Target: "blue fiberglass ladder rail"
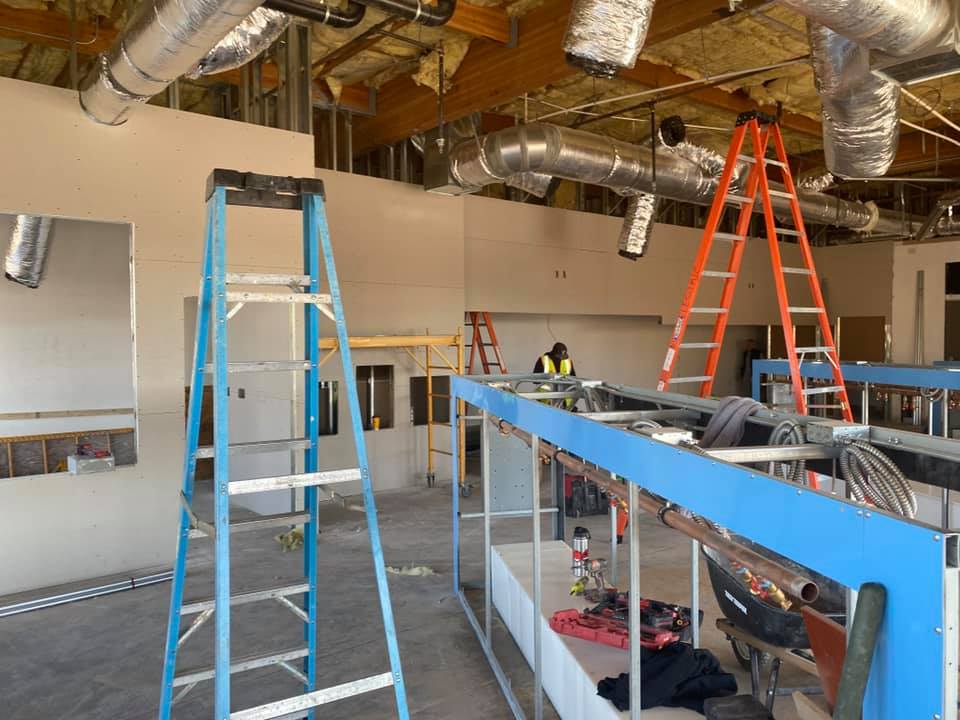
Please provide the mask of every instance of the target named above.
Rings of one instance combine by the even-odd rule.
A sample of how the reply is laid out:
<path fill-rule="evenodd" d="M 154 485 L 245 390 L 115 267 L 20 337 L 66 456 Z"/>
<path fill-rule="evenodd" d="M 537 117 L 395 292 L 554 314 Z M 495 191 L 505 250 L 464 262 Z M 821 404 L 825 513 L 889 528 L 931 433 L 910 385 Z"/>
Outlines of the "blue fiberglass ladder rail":
<path fill-rule="evenodd" d="M 169 720 L 174 704 L 201 681 L 214 680 L 214 720 L 267 720 L 271 718 L 313 718 L 316 706 L 393 685 L 398 718 L 408 720 L 409 716 L 375 506 L 351 352 L 325 212 L 323 184 L 320 180 L 276 177 L 216 169 L 207 180 L 207 220 L 186 436 L 180 518 L 158 719 Z M 391 671 L 320 690 L 316 688 L 317 660 L 318 486 L 360 479 Z M 305 372 L 304 438 L 229 444 L 227 373 L 295 371 Z M 226 205 L 238 205 L 302 211 L 304 274 L 232 273 L 226 269 Z M 304 523 L 304 581 L 297 583 L 230 595 L 230 536 L 233 532 Z M 227 362 L 227 322 L 246 302 L 296 303 L 304 306 L 305 359 L 289 362 Z M 319 313 L 335 321 L 359 467 L 351 470 L 319 471 Z M 304 646 L 283 652 L 232 661 L 230 646 L 230 606 L 273 599 L 288 608 L 304 625 Z M 303 693 L 286 699 L 232 712 L 230 691 L 231 673 L 272 666 L 283 668 L 303 684 Z M 304 472 L 287 476 L 230 481 L 228 456 L 238 453 L 304 450 Z M 229 501 L 232 495 L 269 490 L 304 488 L 304 511 L 230 522 Z M 190 538 L 211 537 L 215 543 L 215 597 L 184 604 L 187 553 Z M 176 676 L 177 651 L 209 618 L 214 617 L 215 661 L 212 667 Z M 192 507 L 197 458 L 214 458 L 214 522 L 199 520 Z M 198 447 L 204 374 L 214 375 L 214 446 Z M 236 291 L 230 286 L 272 286 L 284 287 L 284 292 Z M 320 294 L 320 253 L 330 294 Z M 181 617 L 195 615 L 191 624 L 181 632 Z M 212 336 L 213 362 L 207 363 L 208 338 Z M 299 606 L 289 598 L 302 596 Z M 302 661 L 302 672 L 291 663 Z"/>

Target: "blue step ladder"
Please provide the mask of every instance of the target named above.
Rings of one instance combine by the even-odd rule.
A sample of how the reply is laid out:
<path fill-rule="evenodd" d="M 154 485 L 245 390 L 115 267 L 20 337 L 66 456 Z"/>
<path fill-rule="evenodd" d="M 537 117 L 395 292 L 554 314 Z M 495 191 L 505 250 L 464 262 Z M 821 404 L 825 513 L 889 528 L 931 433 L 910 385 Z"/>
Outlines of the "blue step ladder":
<path fill-rule="evenodd" d="M 201 681 L 214 680 L 214 720 L 253 720 L 313 718 L 315 707 L 393 685 L 398 718 L 408 720 L 409 715 L 373 493 L 350 347 L 325 211 L 323 182 L 310 178 L 288 178 L 217 169 L 207 178 L 207 221 L 186 434 L 180 519 L 158 719 L 169 720 L 175 703 Z M 322 486 L 361 480 L 364 503 L 391 671 L 317 690 L 318 491 Z M 228 376 L 234 372 L 305 372 L 304 438 L 230 444 L 228 425 Z M 304 275 L 230 272 L 226 266 L 226 206 L 237 205 L 302 211 Z M 230 542 L 231 534 L 268 527 L 291 526 L 304 523 L 304 578 L 301 582 L 231 595 Z M 227 327 L 229 319 L 246 303 L 297 303 L 304 307 L 305 359 L 291 362 L 227 362 Z M 330 471 L 319 471 L 319 317 L 321 313 L 335 322 L 359 468 Z M 304 645 L 282 653 L 231 659 L 231 606 L 273 600 L 292 612 L 303 625 Z M 271 666 L 284 668 L 304 686 L 302 694 L 235 712 L 231 708 L 231 674 Z M 304 451 L 303 474 L 230 481 L 228 458 L 240 453 Z M 303 488 L 304 511 L 230 521 L 230 496 L 245 493 Z M 215 544 L 214 597 L 184 603 L 188 543 L 195 538 L 212 538 Z M 212 617 L 214 621 L 214 666 L 176 674 L 177 654 L 187 640 Z M 214 458 L 214 521 L 202 521 L 193 510 L 196 464 L 199 458 Z M 198 447 L 205 373 L 213 376 L 214 446 Z M 321 294 L 321 254 L 330 294 Z M 213 363 L 207 361 L 208 338 L 212 339 Z M 180 627 L 182 617 L 194 617 L 184 630 Z M 263 292 L 262 286 L 272 286 L 280 292 Z"/>

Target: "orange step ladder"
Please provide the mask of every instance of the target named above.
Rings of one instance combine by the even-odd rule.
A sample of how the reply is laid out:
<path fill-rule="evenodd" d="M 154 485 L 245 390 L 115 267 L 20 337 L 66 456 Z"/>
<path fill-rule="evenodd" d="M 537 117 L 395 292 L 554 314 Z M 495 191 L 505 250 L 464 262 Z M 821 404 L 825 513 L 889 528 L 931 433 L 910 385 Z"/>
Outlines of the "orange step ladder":
<path fill-rule="evenodd" d="M 467 311 L 465 321 L 466 325 L 472 328 L 470 345 L 470 357 L 467 372 L 468 376 L 474 374 L 475 359 L 479 358 L 484 375 L 491 375 L 490 367 L 496 367 L 501 374 L 506 374 L 507 370 L 502 355 L 501 350 L 489 312 L 483 311 Z M 494 359 L 490 359 L 487 353 L 487 348 L 492 348 Z M 488 340 L 484 338 L 482 327 L 487 329 Z"/>
<path fill-rule="evenodd" d="M 721 177 L 659 378 L 658 391 L 667 391 L 672 384 L 700 383 L 700 397 L 711 396 L 752 215 L 758 194 L 762 205 L 794 396 L 798 413 L 806 415 L 810 409 L 840 409 L 845 420 L 852 423 L 853 418 L 831 328 L 779 126 L 773 117 L 757 112 L 748 112 L 739 117 Z M 799 371 L 803 356 L 819 353 L 826 355 L 832 369 L 833 385 L 806 388 Z M 815 347 L 796 347 L 793 316 L 816 314 L 823 345 Z M 689 377 L 672 377 L 681 350 L 707 350 L 704 375 Z M 685 344 L 684 338 L 691 314 L 706 314 L 716 316 L 710 342 Z M 787 292 L 786 275 L 806 276 L 813 304 L 805 306 L 791 306 Z M 696 306 L 700 283 L 706 278 L 723 280 L 720 300 L 716 306 Z M 782 238 L 795 238 L 801 250 L 802 267 L 783 267 L 779 244 Z M 730 242 L 731 250 L 725 270 L 707 269 L 714 241 Z M 794 228 L 779 227 L 776 223 L 771 197 L 787 198 L 789 202 Z M 750 169 L 744 195 L 731 194 L 730 189 L 736 166 L 740 162 L 750 163 Z M 726 206 L 740 207 L 735 233 L 717 232 Z M 767 174 L 768 165 L 781 173 L 784 189 L 771 189 Z M 812 396 L 834 394 L 839 402 L 835 404 L 808 402 Z M 753 154 L 741 154 L 748 135 L 752 142 Z M 775 159 L 765 157 L 771 140 L 776 154 Z"/>

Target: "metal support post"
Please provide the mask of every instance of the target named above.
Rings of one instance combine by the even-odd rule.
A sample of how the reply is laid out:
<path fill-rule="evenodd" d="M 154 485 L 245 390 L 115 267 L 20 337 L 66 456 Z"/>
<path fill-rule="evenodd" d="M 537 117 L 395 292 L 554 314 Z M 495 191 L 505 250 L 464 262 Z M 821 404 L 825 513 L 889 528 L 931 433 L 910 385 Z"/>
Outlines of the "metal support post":
<path fill-rule="evenodd" d="M 408 149 L 410 144 L 408 139 L 404 139 L 400 144 L 400 182 L 407 183 L 411 182 L 409 170 L 409 154 Z"/>
<path fill-rule="evenodd" d="M 338 171 L 338 139 L 337 135 L 338 131 L 337 126 L 338 122 L 337 117 L 337 109 L 335 105 L 331 105 L 329 112 L 330 136 L 330 169 Z"/>
<path fill-rule="evenodd" d="M 167 87 L 167 100 L 168 108 L 179 110 L 181 106 L 180 87 L 180 82 L 179 79 L 174 81 Z"/>
<path fill-rule="evenodd" d="M 629 586 L 628 612 L 629 616 L 629 634 L 631 638 L 641 638 L 641 632 L 639 536 L 638 518 L 639 510 L 639 488 L 634 482 L 628 481 L 628 498 Z M 629 698 L 630 716 L 631 720 L 641 720 L 641 644 L 637 642 L 630 642 Z"/>
<path fill-rule="evenodd" d="M 944 388 L 941 404 L 941 420 L 942 436 L 949 439 L 949 389 Z M 942 489 L 942 528 L 945 530 L 949 529 L 951 524 L 950 499 L 950 490 L 947 486 Z"/>
<path fill-rule="evenodd" d="M 700 610 L 700 559 L 701 545 L 698 540 L 693 539 L 691 542 L 691 600 L 690 600 L 692 631 L 692 644 L 694 648 L 700 647 L 700 622 L 699 618 Z"/>
<path fill-rule="evenodd" d="M 541 528 L 540 495 L 541 462 L 540 457 L 540 439 L 538 435 L 531 435 L 531 464 L 533 543 L 533 602 L 534 660 L 534 720 L 542 720 L 543 713 L 542 666 L 542 624 L 541 609 L 542 599 L 541 576 Z"/>
<path fill-rule="evenodd" d="M 609 559 L 609 573 L 610 583 L 613 587 L 617 587 L 618 581 L 618 557 L 617 534 L 618 504 L 609 502 L 610 530 L 611 535 Z M 611 477 L 617 477 L 611 473 Z"/>
<path fill-rule="evenodd" d="M 352 112 L 348 110 L 344 112 L 345 123 L 346 145 L 346 151 L 347 155 L 345 172 L 353 173 L 353 135 Z"/>
<path fill-rule="evenodd" d="M 554 497 L 554 506 L 557 510 L 553 518 L 553 540 L 563 541 L 565 537 L 565 521 L 564 517 L 565 507 L 565 472 L 563 466 L 554 459 L 551 463 L 551 475 L 553 479 Z"/>
<path fill-rule="evenodd" d="M 869 403 L 870 382 L 864 382 L 861 396 L 862 400 L 861 419 L 862 424 L 869 425 L 870 416 Z"/>
<path fill-rule="evenodd" d="M 490 475 L 490 424 L 487 411 L 482 411 L 481 442 L 481 466 L 483 513 L 484 591 L 484 627 L 487 643 L 492 643 L 492 578 L 491 555 L 491 498 Z M 455 492 L 457 492 L 457 483 L 454 479 Z"/>

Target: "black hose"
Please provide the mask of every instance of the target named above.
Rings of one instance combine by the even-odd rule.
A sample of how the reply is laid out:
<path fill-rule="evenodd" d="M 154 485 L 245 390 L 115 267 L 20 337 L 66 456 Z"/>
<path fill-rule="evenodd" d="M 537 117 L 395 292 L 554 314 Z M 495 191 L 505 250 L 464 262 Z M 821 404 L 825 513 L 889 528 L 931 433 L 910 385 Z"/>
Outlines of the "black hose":
<path fill-rule="evenodd" d="M 453 15 L 456 9 L 456 0 L 439 0 L 436 5 L 429 5 L 420 0 L 356 0 L 366 6 L 372 7 L 390 15 L 409 20 L 427 26 L 440 26 L 446 24 Z"/>
<path fill-rule="evenodd" d="M 266 8 L 282 12 L 301 18 L 321 23 L 336 28 L 350 28 L 359 24 L 365 16 L 366 8 L 363 4 L 349 0 L 346 7 L 342 9 L 326 4 L 319 4 L 302 0 L 266 0 L 262 6 Z"/>
<path fill-rule="evenodd" d="M 840 680 L 838 693 L 832 720 L 861 720 L 863 709 L 863 699 L 873 660 L 875 649 L 885 610 L 886 594 L 885 588 L 877 583 L 865 583 L 860 589 Z"/>

